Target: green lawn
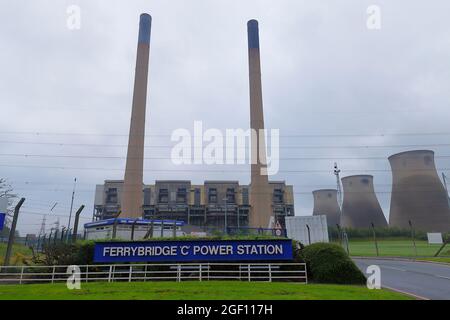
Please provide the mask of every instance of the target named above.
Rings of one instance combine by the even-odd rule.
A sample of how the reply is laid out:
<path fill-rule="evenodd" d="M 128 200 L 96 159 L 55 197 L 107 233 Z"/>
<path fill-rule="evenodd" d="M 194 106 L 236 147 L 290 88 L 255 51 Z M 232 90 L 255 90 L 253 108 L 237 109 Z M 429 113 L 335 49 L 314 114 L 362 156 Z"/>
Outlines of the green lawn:
<path fill-rule="evenodd" d="M 415 253 L 413 245 L 411 240 L 382 240 L 378 242 L 379 254 L 382 256 L 414 257 Z M 376 252 L 375 245 L 373 241 L 354 240 L 349 242 L 349 247 L 350 255 L 355 256 L 376 256 Z M 417 255 L 424 257 L 433 257 L 440 247 L 442 245 L 430 245 L 425 241 L 416 241 L 417 251 Z M 447 245 L 441 253 L 440 257 L 450 257 L 450 245 Z"/>
<path fill-rule="evenodd" d="M 431 258 L 419 258 L 420 260 L 434 262 L 442 263 L 446 263 L 450 264 L 450 257 L 435 257 Z"/>
<path fill-rule="evenodd" d="M 69 300 L 73 299 L 80 300 L 100 300 L 105 299 L 124 300 L 179 300 L 190 299 L 199 300 L 203 299 L 210 300 L 265 300 L 269 299 L 288 300 L 396 300 L 410 299 L 409 297 L 398 293 L 386 290 L 370 290 L 363 286 L 323 285 L 312 284 L 280 283 L 245 282 L 231 281 L 212 281 L 208 282 L 138 282 L 128 283 L 124 282 L 118 283 L 81 283 L 81 290 L 67 290 L 65 283 L 53 284 L 0 285 L 0 300 L 22 299 L 31 300 Z"/>

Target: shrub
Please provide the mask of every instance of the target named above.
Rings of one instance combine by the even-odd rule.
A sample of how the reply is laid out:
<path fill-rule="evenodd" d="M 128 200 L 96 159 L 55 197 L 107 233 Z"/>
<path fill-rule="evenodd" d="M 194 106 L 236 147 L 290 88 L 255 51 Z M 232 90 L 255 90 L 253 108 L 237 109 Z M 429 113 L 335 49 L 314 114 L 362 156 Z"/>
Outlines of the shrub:
<path fill-rule="evenodd" d="M 34 262 L 38 264 L 49 265 L 84 265 L 93 263 L 94 245 L 95 243 L 92 241 L 81 241 L 83 242 L 69 243 L 62 243 L 48 244 L 44 245 L 42 254 L 34 257 Z"/>
<path fill-rule="evenodd" d="M 307 263 L 308 275 L 310 279 L 317 283 L 351 284 L 366 284 L 366 279 L 364 275 L 353 262 L 344 250 L 343 248 L 338 245 L 329 243 L 316 243 L 306 247 L 299 252 L 300 259 Z"/>

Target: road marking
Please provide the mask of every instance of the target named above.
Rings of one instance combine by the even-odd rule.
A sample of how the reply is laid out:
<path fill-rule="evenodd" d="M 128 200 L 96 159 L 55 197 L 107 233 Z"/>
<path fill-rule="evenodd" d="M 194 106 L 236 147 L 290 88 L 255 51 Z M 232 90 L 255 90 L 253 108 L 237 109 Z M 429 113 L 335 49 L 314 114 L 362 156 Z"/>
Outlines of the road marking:
<path fill-rule="evenodd" d="M 450 280 L 450 277 L 443 276 L 437 275 L 436 277 L 448 280 Z"/>
<path fill-rule="evenodd" d="M 399 268 L 387 266 L 383 266 L 382 264 L 381 268 L 390 269 L 403 272 L 407 272 L 407 270 Z"/>
<path fill-rule="evenodd" d="M 411 296 L 417 299 L 422 300 L 430 300 L 430 299 L 425 297 L 414 294 L 409 292 L 403 291 L 399 289 L 394 288 L 383 285 L 382 286 L 383 288 L 400 293 Z"/>

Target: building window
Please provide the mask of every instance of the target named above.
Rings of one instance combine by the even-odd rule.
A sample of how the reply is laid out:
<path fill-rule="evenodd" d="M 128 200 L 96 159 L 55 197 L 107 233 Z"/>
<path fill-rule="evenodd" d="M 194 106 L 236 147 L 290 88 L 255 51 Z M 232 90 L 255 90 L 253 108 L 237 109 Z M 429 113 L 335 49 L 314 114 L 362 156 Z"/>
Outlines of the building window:
<path fill-rule="evenodd" d="M 208 194 L 208 199 L 209 203 L 217 203 L 217 189 L 215 188 L 210 188 Z"/>
<path fill-rule="evenodd" d="M 196 188 L 194 192 L 194 202 L 195 206 L 200 206 L 201 200 L 201 193 L 199 188 Z"/>
<path fill-rule="evenodd" d="M 281 189 L 274 189 L 273 198 L 274 203 L 283 203 L 284 201 L 283 190 Z"/>
<path fill-rule="evenodd" d="M 117 188 L 109 188 L 106 193 L 106 203 L 112 204 L 111 203 L 115 204 L 119 201 L 118 200 Z"/>
<path fill-rule="evenodd" d="M 159 195 L 158 202 L 161 203 L 168 203 L 169 198 L 169 194 L 168 189 L 160 189 L 159 191 Z"/>
<path fill-rule="evenodd" d="M 242 191 L 242 199 L 243 205 L 249 205 L 249 189 L 247 188 L 243 188 Z"/>
<path fill-rule="evenodd" d="M 186 203 L 187 195 L 187 193 L 186 188 L 180 188 L 177 190 L 176 199 L 176 203 L 182 204 Z"/>
<path fill-rule="evenodd" d="M 226 197 L 228 205 L 229 204 L 234 204 L 235 202 L 235 189 L 233 188 L 228 188 L 226 192 Z"/>
<path fill-rule="evenodd" d="M 149 188 L 145 188 L 144 191 L 144 205 L 150 205 L 151 203 L 151 189 Z"/>

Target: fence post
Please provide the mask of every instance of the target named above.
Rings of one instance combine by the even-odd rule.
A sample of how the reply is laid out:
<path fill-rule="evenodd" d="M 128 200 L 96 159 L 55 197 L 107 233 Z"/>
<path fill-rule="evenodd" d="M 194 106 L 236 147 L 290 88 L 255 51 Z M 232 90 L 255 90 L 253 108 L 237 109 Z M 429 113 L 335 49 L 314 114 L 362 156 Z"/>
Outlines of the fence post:
<path fill-rule="evenodd" d="M 85 207 L 84 205 L 81 205 L 79 209 L 77 210 L 75 214 L 75 218 L 72 237 L 72 242 L 76 242 L 77 238 L 78 229 L 79 219 L 81 213 Z"/>
<path fill-rule="evenodd" d="M 415 233 L 412 222 L 411 220 L 408 221 L 411 231 L 411 236 L 412 240 L 415 253 L 416 258 L 417 256 L 417 249 L 415 239 Z"/>
<path fill-rule="evenodd" d="M 9 235 L 7 248 L 4 260 L 4 266 L 8 266 L 10 262 L 10 258 L 12 253 L 13 245 L 15 238 L 16 227 L 20 209 L 23 204 L 25 200 L 25 198 L 21 198 L 21 199 L 17 204 L 14 210 L 14 214 L 13 219 L 10 230 Z"/>
<path fill-rule="evenodd" d="M 177 281 L 180 282 L 181 280 L 181 265 L 177 265 Z"/>
<path fill-rule="evenodd" d="M 307 231 L 308 237 L 308 244 L 311 245 L 311 239 L 310 228 L 308 224 L 306 224 Z"/>
<path fill-rule="evenodd" d="M 247 265 L 248 269 L 248 280 L 250 283 L 251 279 L 251 272 L 250 265 Z"/>
<path fill-rule="evenodd" d="M 108 281 L 110 284 L 111 280 L 112 266 L 111 264 L 109 267 Z"/>
<path fill-rule="evenodd" d="M 86 276 L 85 280 L 87 280 L 84 282 L 88 282 L 89 272 L 89 265 L 86 265 Z"/>
<path fill-rule="evenodd" d="M 377 239 L 376 234 L 374 223 L 373 222 L 371 223 L 373 235 L 375 246 L 376 251 L 376 255 L 379 256 L 379 251 Z"/>
<path fill-rule="evenodd" d="M 303 264 L 304 268 L 305 279 L 305 283 L 308 284 L 308 277 L 306 264 Z"/>
<path fill-rule="evenodd" d="M 272 270 L 271 266 L 273 265 L 269 264 L 269 282 L 272 282 L 272 271 L 271 268 Z"/>
<path fill-rule="evenodd" d="M 131 234 L 131 241 L 134 241 L 135 229 L 136 224 L 138 220 L 139 219 L 135 219 L 132 225 Z"/>
<path fill-rule="evenodd" d="M 55 272 L 56 266 L 53 266 L 52 275 L 52 282 L 50 283 L 54 283 Z"/>
<path fill-rule="evenodd" d="M 113 224 L 113 228 L 112 239 L 115 239 L 116 238 L 117 228 L 118 219 L 116 217 Z"/>
<path fill-rule="evenodd" d="M 173 235 L 172 233 L 173 238 L 176 238 L 176 219 L 173 223 Z"/>
<path fill-rule="evenodd" d="M 199 280 L 201 283 L 202 279 L 202 264 L 200 264 L 199 267 L 200 267 L 199 272 Z"/>
<path fill-rule="evenodd" d="M 24 270 L 24 266 L 22 266 L 21 269 L 20 279 L 19 284 L 22 284 Z"/>
<path fill-rule="evenodd" d="M 132 272 L 133 266 L 130 266 L 129 271 L 129 281 L 127 282 L 131 282 L 132 276 Z"/>
<path fill-rule="evenodd" d="M 148 266 L 146 263 L 145 267 L 144 280 L 145 283 L 147 279 L 147 274 Z"/>

